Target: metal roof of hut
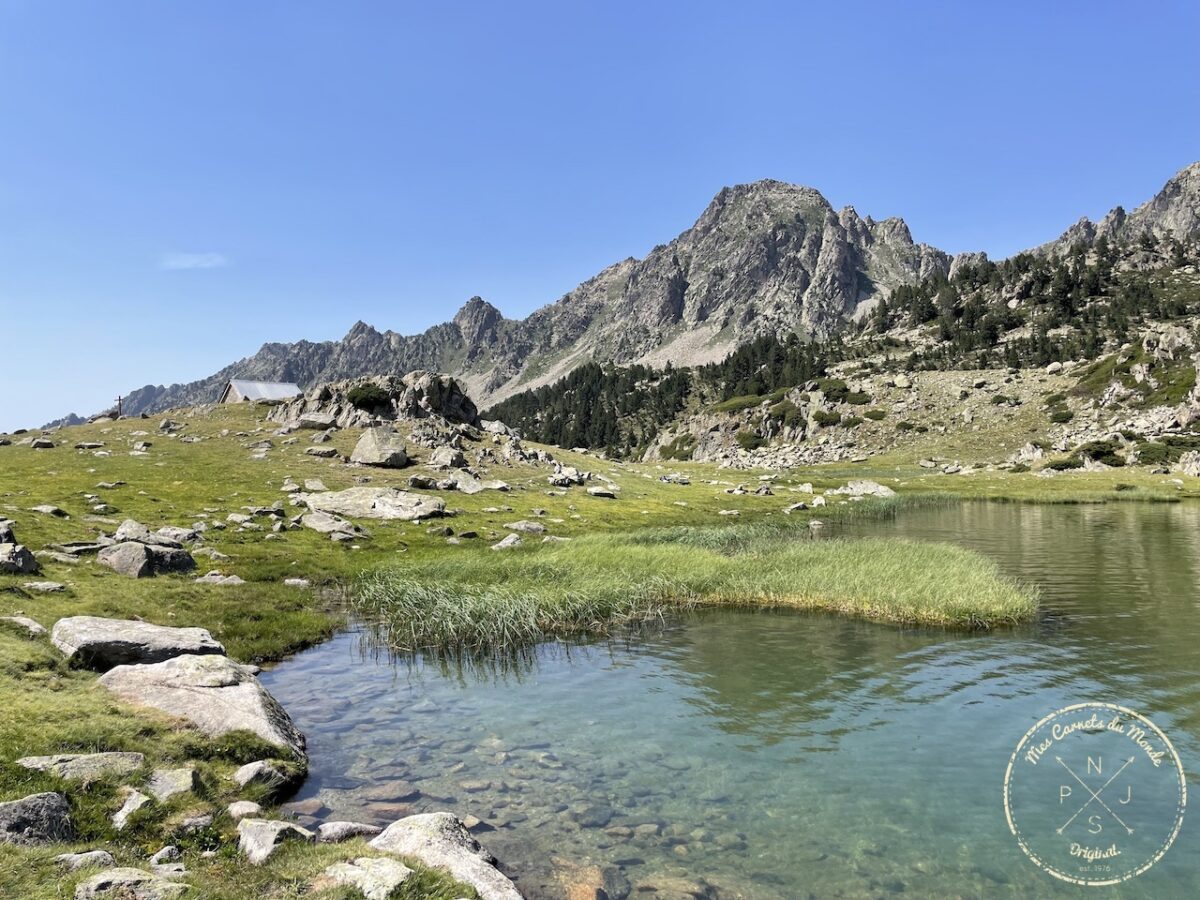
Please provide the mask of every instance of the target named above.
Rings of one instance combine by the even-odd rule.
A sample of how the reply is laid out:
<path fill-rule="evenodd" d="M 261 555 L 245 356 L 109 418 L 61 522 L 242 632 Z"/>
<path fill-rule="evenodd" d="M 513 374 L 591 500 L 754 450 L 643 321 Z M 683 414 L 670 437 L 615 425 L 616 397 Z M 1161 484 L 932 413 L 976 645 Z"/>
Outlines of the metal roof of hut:
<path fill-rule="evenodd" d="M 219 400 L 220 403 L 228 403 L 248 401 L 276 401 L 289 399 L 302 394 L 302 389 L 294 383 L 269 382 L 234 379 L 228 382 L 223 390 Z"/>

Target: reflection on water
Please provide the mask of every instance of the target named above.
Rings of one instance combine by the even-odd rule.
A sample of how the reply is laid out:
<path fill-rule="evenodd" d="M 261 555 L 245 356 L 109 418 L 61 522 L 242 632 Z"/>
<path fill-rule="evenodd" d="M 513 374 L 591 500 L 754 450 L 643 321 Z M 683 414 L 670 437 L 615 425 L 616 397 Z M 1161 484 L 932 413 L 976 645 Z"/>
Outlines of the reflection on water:
<path fill-rule="evenodd" d="M 501 667 L 459 667 L 418 657 L 395 662 L 365 652 L 358 635 L 346 634 L 263 675 L 309 737 L 314 769 L 300 797 L 320 799 L 330 814 L 384 824 L 405 813 L 445 808 L 483 820 L 476 832 L 531 897 L 561 897 L 584 865 L 600 866 L 611 896 L 707 896 L 756 898 L 913 896 L 932 897 L 1074 895 L 1080 890 L 1055 881 L 1028 863 L 1007 831 L 1000 792 L 1007 758 L 1027 727 L 1054 708 L 1084 700 L 1108 700 L 1145 712 L 1171 736 L 1192 777 L 1200 766 L 1200 507 L 1188 505 L 1031 506 L 970 504 L 908 513 L 894 522 L 849 526 L 842 534 L 892 533 L 964 544 L 995 558 L 1009 574 L 1040 586 L 1049 615 L 1037 625 L 980 635 L 880 626 L 824 615 L 739 611 L 704 612 L 624 642 L 543 645 Z M 1200 880 L 1197 829 L 1187 821 L 1174 849 L 1148 873 L 1105 894 L 1123 897 L 1194 897 Z"/>

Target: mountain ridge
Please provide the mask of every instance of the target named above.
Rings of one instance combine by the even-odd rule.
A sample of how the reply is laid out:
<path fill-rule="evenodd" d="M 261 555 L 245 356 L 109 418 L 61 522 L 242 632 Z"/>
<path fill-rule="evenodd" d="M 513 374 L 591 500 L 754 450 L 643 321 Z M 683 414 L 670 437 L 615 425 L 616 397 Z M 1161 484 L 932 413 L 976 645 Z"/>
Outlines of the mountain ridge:
<path fill-rule="evenodd" d="M 987 258 L 985 253 L 950 254 L 914 239 L 904 219 L 862 217 L 852 205 L 836 210 L 818 189 L 766 179 L 720 189 L 690 228 L 640 258 L 630 257 L 608 266 L 561 297 L 520 319 L 510 319 L 482 297 L 472 297 L 449 319 L 412 336 L 380 330 L 360 320 L 339 340 L 266 343 L 256 352 L 201 380 L 167 386 L 150 384 L 128 393 L 124 408 L 129 415 L 214 401 L 227 380 L 236 377 L 297 382 L 306 388 L 322 381 L 432 369 L 456 375 L 480 405 L 489 405 L 521 391 L 553 382 L 584 362 L 692 365 L 719 361 L 739 346 L 762 335 L 796 332 L 816 340 L 830 339 L 895 289 Z M 1032 253 L 1059 253 L 1073 244 L 1137 233 L 1200 229 L 1200 162 L 1179 171 L 1159 193 L 1129 214 L 1118 206 L 1097 224 L 1083 218 Z"/>

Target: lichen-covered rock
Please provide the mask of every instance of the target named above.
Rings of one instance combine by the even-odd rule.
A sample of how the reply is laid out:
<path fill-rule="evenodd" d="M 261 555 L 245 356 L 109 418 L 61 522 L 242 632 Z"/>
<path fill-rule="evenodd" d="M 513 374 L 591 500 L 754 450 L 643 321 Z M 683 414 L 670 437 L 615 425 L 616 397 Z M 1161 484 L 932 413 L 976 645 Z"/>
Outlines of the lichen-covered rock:
<path fill-rule="evenodd" d="M 0 842 L 24 846 L 33 846 L 74 840 L 75 832 L 70 816 L 70 809 L 66 799 L 61 793 L 46 792 L 27 796 L 21 799 L 0 804 Z"/>
<path fill-rule="evenodd" d="M 270 743 L 290 750 L 299 758 L 305 758 L 305 739 L 281 705 L 260 684 L 253 669 L 219 655 L 184 655 L 151 665 L 124 665 L 113 668 L 99 679 L 100 684 L 124 700 L 157 709 L 188 721 L 207 735 L 215 737 L 237 730 L 248 730 Z"/>
<path fill-rule="evenodd" d="M 455 816 L 445 811 L 411 816 L 396 821 L 370 842 L 372 849 L 415 859 L 428 866 L 445 870 L 458 880 L 473 887 L 483 900 L 523 900 L 514 883 L 496 868 L 494 857 L 482 848 Z"/>
<path fill-rule="evenodd" d="M 121 620 L 90 616 L 74 616 L 61 619 L 53 626 L 51 641 L 74 664 L 101 671 L 120 665 L 157 663 L 183 655 L 224 655 L 226 649 L 203 628 L 160 626 L 134 620 Z"/>
<path fill-rule="evenodd" d="M 266 861 L 280 845 L 289 840 L 310 843 L 315 842 L 315 835 L 310 831 L 290 822 L 245 818 L 238 822 L 239 849 L 252 865 L 260 865 Z"/>
<path fill-rule="evenodd" d="M 106 870 L 87 879 L 77 886 L 74 895 L 75 900 L 102 900 L 107 897 L 116 900 L 170 900 L 183 894 L 187 886 L 147 871 L 129 867 L 119 867 Z"/>
<path fill-rule="evenodd" d="M 325 869 L 325 876 L 335 884 L 349 886 L 356 889 L 368 900 L 388 900 L 394 890 L 402 884 L 413 874 L 413 870 L 397 860 L 379 857 L 359 857 L 351 863 L 346 862 L 336 863 Z"/>
<path fill-rule="evenodd" d="M 145 760 L 143 754 L 134 752 L 101 752 L 90 754 L 66 754 L 26 757 L 16 760 L 16 764 L 30 770 L 52 773 L 66 780 L 88 783 L 110 775 L 128 775 L 140 768 Z"/>

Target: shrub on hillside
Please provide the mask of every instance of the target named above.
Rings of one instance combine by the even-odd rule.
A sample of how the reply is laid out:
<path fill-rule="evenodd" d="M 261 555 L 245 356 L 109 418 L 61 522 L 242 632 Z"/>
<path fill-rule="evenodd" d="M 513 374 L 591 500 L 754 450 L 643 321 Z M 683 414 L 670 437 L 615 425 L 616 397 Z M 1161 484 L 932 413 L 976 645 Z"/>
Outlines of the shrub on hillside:
<path fill-rule="evenodd" d="M 386 390 L 375 384 L 366 383 L 355 386 L 348 391 L 347 397 L 351 404 L 360 409 L 367 411 L 375 410 L 388 404 L 392 398 Z"/>

